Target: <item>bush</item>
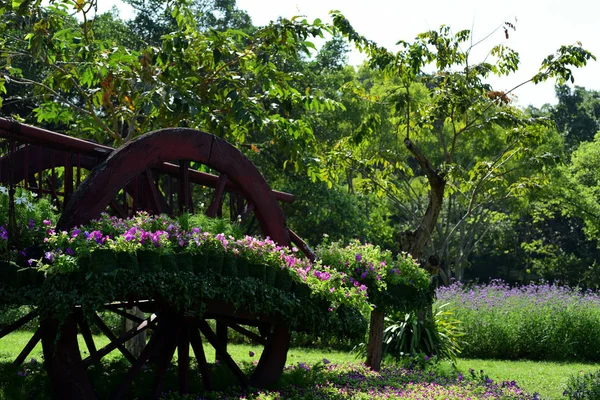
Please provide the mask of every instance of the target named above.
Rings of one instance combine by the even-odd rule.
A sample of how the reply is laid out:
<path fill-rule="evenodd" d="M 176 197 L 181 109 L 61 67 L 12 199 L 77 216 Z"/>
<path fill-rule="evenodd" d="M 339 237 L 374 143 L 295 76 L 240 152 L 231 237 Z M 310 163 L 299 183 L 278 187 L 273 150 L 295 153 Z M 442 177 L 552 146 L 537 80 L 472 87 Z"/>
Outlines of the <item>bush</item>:
<path fill-rule="evenodd" d="M 458 283 L 436 290 L 437 302 L 448 303 L 454 308 L 456 317 L 462 322 L 466 335 L 466 344 L 462 354 L 467 357 L 482 358 L 547 360 L 563 361 L 568 360 L 600 361 L 600 296 L 596 292 L 573 289 L 543 283 L 517 287 L 511 287 L 502 281 L 494 281 L 490 284 L 467 286 Z"/>
<path fill-rule="evenodd" d="M 437 304 L 433 305 L 433 323 L 429 323 L 419 320 L 415 312 L 406 313 L 402 312 L 395 312 L 385 319 L 386 324 L 383 340 L 383 356 L 389 356 L 397 360 L 407 356 L 414 357 L 420 355 L 426 360 L 435 356 L 439 359 L 449 359 L 454 360 L 461 352 L 462 338 L 464 334 L 459 321 L 454 317 L 452 311 L 447 308 L 448 304 Z M 359 346 L 359 351 L 366 351 L 366 346 Z"/>
<path fill-rule="evenodd" d="M 570 376 L 563 394 L 565 396 L 570 400 L 593 400 L 600 399 L 600 371 L 589 373 L 582 375 L 574 375 Z"/>

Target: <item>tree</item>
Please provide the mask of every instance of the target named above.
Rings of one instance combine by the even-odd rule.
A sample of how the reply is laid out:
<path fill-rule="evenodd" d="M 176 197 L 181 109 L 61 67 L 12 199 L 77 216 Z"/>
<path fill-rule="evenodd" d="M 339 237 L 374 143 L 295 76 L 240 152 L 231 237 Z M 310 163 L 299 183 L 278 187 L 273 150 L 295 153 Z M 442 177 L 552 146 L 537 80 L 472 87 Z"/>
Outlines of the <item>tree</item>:
<path fill-rule="evenodd" d="M 361 166 L 358 172 L 396 202 L 401 203 L 395 193 L 416 192 L 415 186 L 426 188 L 427 196 L 426 205 L 410 227 L 398 233 L 398 248 L 420 259 L 426 246 L 432 242 L 432 236 L 451 182 L 462 182 L 452 186 L 450 191 L 460 191 L 467 201 L 461 224 L 479 207 L 487 201 L 488 192 L 498 196 L 498 188 L 504 186 L 503 193 L 510 193 L 536 183 L 528 179 L 512 181 L 506 177 L 514 170 L 514 162 L 521 163 L 528 159 L 529 149 L 536 144 L 545 122 L 529 117 L 510 105 L 508 93 L 495 91 L 484 81 L 490 74 L 507 75 L 517 70 L 519 61 L 518 53 L 503 45 L 494 46 L 490 52 L 496 61 L 473 63 L 469 56 L 474 45 L 469 30 L 453 34 L 445 25 L 438 31 L 430 31 L 417 36 L 413 43 L 399 41 L 402 48 L 398 53 L 392 53 L 359 35 L 339 12 L 333 12 L 334 24 L 346 37 L 368 54 L 370 67 L 381 72 L 389 82 L 380 94 L 374 96 L 359 87 L 354 89 L 365 98 L 383 108 L 394 129 L 385 133 L 402 146 L 383 153 L 372 143 L 373 137 L 365 137 L 355 142 L 350 155 L 331 154 L 329 160 L 336 165 L 344 165 L 344 159 Z M 556 53 L 546 58 L 539 73 L 526 82 L 538 83 L 549 78 L 558 78 L 560 82 L 573 79 L 570 66 L 581 67 L 595 56 L 577 45 L 563 46 Z M 382 336 L 384 313 L 375 309 L 371 316 L 370 338 L 367 365 L 379 370 L 381 342 L 376 339 Z M 498 135 L 501 145 L 498 151 L 475 160 L 471 160 L 471 154 L 460 150 L 488 141 L 491 135 Z M 378 126 L 382 124 L 380 111 L 371 117 L 373 135 L 379 135 Z M 433 268 L 440 264 L 436 253 L 427 258 Z M 434 72 L 426 72 L 426 68 L 434 68 Z"/>
<path fill-rule="evenodd" d="M 96 24 L 92 4 L 74 10 L 82 22 L 71 24 L 69 1 L 56 1 L 46 8 L 31 3 L 28 10 L 4 8 L 4 33 L 12 26 L 21 24 L 26 28 L 19 31 L 20 37 L 12 37 L 3 43 L 2 71 L 0 75 L 0 90 L 4 89 L 7 82 L 27 88 L 28 97 L 40 99 L 34 112 L 38 123 L 49 123 L 63 128 L 69 134 L 93 139 L 99 142 L 118 145 L 148 131 L 168 126 L 184 126 L 207 130 L 236 143 L 254 142 L 267 144 L 285 151 L 295 163 L 301 163 L 301 156 L 312 145 L 312 128 L 300 117 L 312 107 L 334 108 L 336 103 L 323 98 L 318 90 L 310 88 L 296 89 L 297 76 L 278 67 L 279 60 L 301 59 L 314 46 L 306 39 L 322 35 L 328 28 L 319 21 L 312 25 L 305 20 L 281 20 L 256 30 L 251 35 L 237 30 L 201 30 L 196 22 L 196 16 L 183 0 L 168 4 L 177 29 L 162 35 L 159 44 L 138 49 L 128 47 L 104 36 L 106 24 Z M 39 78 L 27 77 L 15 64 L 16 60 L 38 66 L 45 72 Z M 234 4 L 222 1 L 223 6 Z"/>
<path fill-rule="evenodd" d="M 572 89 L 565 85 L 560 85 L 555 88 L 558 100 L 558 104 L 552 110 L 552 117 L 556 124 L 559 131 L 564 135 L 567 146 L 569 150 L 573 150 L 581 141 L 592 141 L 597 132 L 600 130 L 600 92 L 587 90 L 584 88 L 577 86 Z"/>

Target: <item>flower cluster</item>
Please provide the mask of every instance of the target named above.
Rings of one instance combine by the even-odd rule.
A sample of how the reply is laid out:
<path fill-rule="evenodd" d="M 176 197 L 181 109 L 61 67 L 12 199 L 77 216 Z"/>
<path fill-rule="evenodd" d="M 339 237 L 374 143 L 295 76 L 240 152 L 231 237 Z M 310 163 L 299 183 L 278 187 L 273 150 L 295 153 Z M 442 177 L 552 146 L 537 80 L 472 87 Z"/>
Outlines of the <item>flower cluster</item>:
<path fill-rule="evenodd" d="M 56 220 L 55 213 L 51 204 L 45 199 L 39 200 L 35 199 L 36 194 L 16 187 L 14 198 L 14 223 L 9 233 L 9 202 L 8 189 L 0 185 L 0 260 L 15 260 L 19 262 L 30 258 L 32 253 L 36 253 L 34 247 L 42 241 L 46 232 L 47 227 L 42 221 L 47 221 Z M 10 245 L 9 249 L 9 236 L 12 236 Z"/>
<path fill-rule="evenodd" d="M 266 391 L 244 394 L 243 397 L 234 395 L 228 396 L 224 394 L 218 398 L 229 399 L 328 399 L 442 399 L 456 400 L 463 399 L 482 400 L 510 399 L 517 400 L 537 400 L 539 395 L 526 393 L 514 382 L 495 382 L 490 379 L 482 380 L 478 375 L 464 376 L 459 374 L 455 377 L 447 377 L 431 372 L 392 366 L 384 368 L 379 372 L 374 372 L 363 364 L 355 363 L 335 364 L 324 361 L 313 365 L 302 362 L 285 369 L 283 381 L 290 382 L 277 390 Z"/>
<path fill-rule="evenodd" d="M 362 244 L 357 239 L 344 246 L 340 241 L 318 247 L 317 254 L 323 264 L 329 265 L 345 274 L 344 283 L 348 286 L 353 286 L 366 297 L 371 293 L 383 293 L 390 287 L 402 285 L 423 289 L 427 288 L 429 284 L 429 278 L 426 272 L 407 254 L 400 254 L 395 260 L 390 250 L 383 250 L 379 247 L 371 244 Z"/>
<path fill-rule="evenodd" d="M 288 286 L 295 282 L 310 289 L 308 293 L 330 301 L 330 312 L 342 304 L 367 309 L 368 299 L 364 285 L 347 285 L 351 278 L 347 274 L 321 262 L 312 263 L 295 248 L 280 246 L 269 238 L 260 238 L 249 236 L 238 238 L 223 233 L 207 232 L 201 227 L 194 227 L 188 230 L 183 230 L 178 222 L 166 216 L 151 216 L 143 211 L 131 218 L 122 219 L 105 215 L 85 226 L 77 227 L 68 231 L 47 230 L 47 235 L 44 240 L 47 250 L 40 263 L 47 274 L 70 273 L 78 269 L 77 260 L 88 257 L 95 258 L 98 250 L 109 250 L 134 254 L 144 250 L 149 250 L 164 255 L 188 253 L 192 255 L 205 255 L 211 258 L 233 257 L 241 265 L 260 265 L 264 274 L 274 277 L 269 271 L 286 271 L 291 278 Z"/>

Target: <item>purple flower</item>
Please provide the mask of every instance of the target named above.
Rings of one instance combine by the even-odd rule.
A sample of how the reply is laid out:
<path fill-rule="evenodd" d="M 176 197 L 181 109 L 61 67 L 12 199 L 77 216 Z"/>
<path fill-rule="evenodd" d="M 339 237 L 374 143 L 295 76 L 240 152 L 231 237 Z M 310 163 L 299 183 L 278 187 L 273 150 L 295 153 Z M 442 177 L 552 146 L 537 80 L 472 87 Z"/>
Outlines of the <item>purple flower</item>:
<path fill-rule="evenodd" d="M 250 357 L 254 357 L 255 355 L 256 354 L 252 351 L 249 351 L 249 355 Z"/>
<path fill-rule="evenodd" d="M 47 226 L 51 225 L 51 221 L 49 220 L 43 220 L 43 224 Z"/>
<path fill-rule="evenodd" d="M 303 369 L 307 371 L 311 370 L 310 369 L 310 367 L 304 362 L 299 362 L 298 365 L 298 367 Z"/>
<path fill-rule="evenodd" d="M 357 253 L 355 258 L 357 262 L 360 262 L 362 259 L 362 255 L 359 253 L 358 255 Z"/>
<path fill-rule="evenodd" d="M 29 229 L 33 229 L 35 226 L 35 221 L 33 219 L 29 219 L 28 227 Z"/>
<path fill-rule="evenodd" d="M 0 239 L 4 240 L 8 240 L 8 234 L 6 228 L 2 226 L 0 226 Z"/>
<path fill-rule="evenodd" d="M 34 259 L 30 259 L 28 260 L 27 261 L 29 266 L 32 266 L 33 262 L 37 261 Z"/>
<path fill-rule="evenodd" d="M 330 361 L 328 359 L 324 358 L 322 362 L 324 363 L 322 364 L 330 364 Z"/>
<path fill-rule="evenodd" d="M 71 256 L 75 255 L 75 253 L 69 246 L 65 251 L 65 253 Z"/>
<path fill-rule="evenodd" d="M 45 257 L 47 260 L 52 261 L 53 259 L 53 253 L 49 251 L 47 252 L 45 252 Z"/>

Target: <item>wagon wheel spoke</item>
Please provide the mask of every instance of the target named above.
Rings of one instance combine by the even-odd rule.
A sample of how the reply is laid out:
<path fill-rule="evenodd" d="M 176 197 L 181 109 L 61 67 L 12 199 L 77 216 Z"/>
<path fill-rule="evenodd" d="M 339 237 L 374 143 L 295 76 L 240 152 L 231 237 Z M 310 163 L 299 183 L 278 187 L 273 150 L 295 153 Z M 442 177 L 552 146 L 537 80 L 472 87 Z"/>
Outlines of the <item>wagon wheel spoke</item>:
<path fill-rule="evenodd" d="M 145 174 L 145 185 L 149 194 L 149 198 L 151 202 L 152 209 L 158 214 L 163 213 L 167 213 L 167 214 L 171 212 L 169 205 L 164 197 L 161 192 L 158 186 L 158 179 L 155 179 L 154 175 L 152 170 L 146 170 L 144 176 Z"/>
<path fill-rule="evenodd" d="M 190 327 L 186 320 L 181 328 L 181 332 L 178 338 L 177 344 L 178 356 L 178 366 L 179 388 L 179 393 L 183 395 L 189 393 L 189 368 L 190 356 L 189 352 L 190 348 Z"/>
<path fill-rule="evenodd" d="M 157 317 L 154 314 L 147 319 L 143 321 L 137 326 L 127 331 L 122 334 L 115 340 L 111 342 L 101 349 L 96 351 L 95 354 L 91 355 L 82 361 L 86 367 L 91 365 L 97 362 L 102 358 L 119 347 L 129 340 L 133 338 L 147 329 L 151 327 L 154 327 L 157 321 Z"/>
<path fill-rule="evenodd" d="M 266 346 L 267 342 L 266 338 L 255 333 L 243 327 L 233 320 L 225 317 L 220 319 L 224 323 L 230 328 L 247 337 L 254 342 Z"/>
<path fill-rule="evenodd" d="M 0 339 L 16 330 L 20 328 L 24 325 L 31 321 L 38 316 L 37 310 L 33 310 L 24 316 L 0 330 Z"/>
<path fill-rule="evenodd" d="M 139 324 L 146 320 L 135 315 L 131 314 L 126 311 L 116 307 L 112 307 L 106 306 L 104 308 L 109 311 L 112 312 L 129 320 L 135 322 Z"/>
<path fill-rule="evenodd" d="M 119 342 L 118 339 L 108 327 L 96 313 L 94 313 L 94 320 L 97 326 L 108 339 L 112 342 L 117 343 L 117 348 L 129 362 L 133 364 L 136 362 L 136 358 L 125 348 L 124 344 Z"/>
<path fill-rule="evenodd" d="M 316 261 L 316 255 L 312 249 L 291 229 L 287 228 L 291 242 L 296 246 L 304 253 L 306 257 L 312 261 Z"/>
<path fill-rule="evenodd" d="M 112 209 L 119 217 L 123 218 L 127 218 L 127 213 L 126 208 L 122 206 L 114 200 L 109 204 Z M 123 204 L 126 206 L 126 203 Z"/>
<path fill-rule="evenodd" d="M 170 328 L 165 330 L 164 334 L 165 338 L 163 345 L 159 348 L 158 361 L 154 379 L 152 387 L 151 396 L 152 399 L 158 399 L 162 393 L 162 390 L 164 382 L 164 378 L 173 357 L 178 341 L 178 336 L 179 330 L 177 325 L 174 326 L 170 324 Z"/>
<path fill-rule="evenodd" d="M 227 354 L 226 348 L 217 337 L 205 320 L 199 320 L 199 328 L 202 333 L 215 350 L 217 354 L 225 363 L 244 387 L 249 387 L 249 381 L 248 379 L 228 353 Z"/>
<path fill-rule="evenodd" d="M 160 334 L 165 330 L 164 326 L 159 326 L 159 329 L 156 334 L 151 337 L 148 343 L 136 361 L 131 366 L 124 379 L 115 390 L 112 397 L 114 399 L 121 399 L 125 394 L 133 382 L 133 381 L 139 374 L 150 358 L 158 351 L 160 351 Z"/>
<path fill-rule="evenodd" d="M 94 356 L 97 352 L 97 350 L 88 322 L 81 315 L 78 323 L 80 331 L 83 337 L 89 352 L 90 356 Z"/>
<path fill-rule="evenodd" d="M 225 188 L 228 180 L 227 175 L 221 174 L 218 179 L 214 193 L 210 204 L 205 214 L 209 217 L 214 218 L 220 215 L 224 197 L 225 192 Z"/>
<path fill-rule="evenodd" d="M 290 342 L 290 334 L 289 330 L 286 326 L 278 325 L 274 325 L 272 330 L 267 339 L 267 343 L 260 358 L 259 362 L 251 378 L 250 383 L 256 387 L 265 387 L 270 385 L 278 380 L 285 365 Z"/>
<path fill-rule="evenodd" d="M 198 365 L 199 371 L 202 377 L 205 390 L 212 390 L 212 381 L 207 362 L 203 346 L 202 341 L 198 328 L 197 324 L 195 324 L 190 327 L 189 335 L 190 343 L 194 352 Z"/>
<path fill-rule="evenodd" d="M 41 328 L 38 328 L 13 363 L 15 365 L 21 365 L 37 344 L 42 338 L 42 332 Z"/>
<path fill-rule="evenodd" d="M 189 161 L 182 160 L 179 164 L 180 168 L 179 168 L 178 191 L 178 207 L 180 215 L 181 214 L 190 210 L 189 194 Z"/>

